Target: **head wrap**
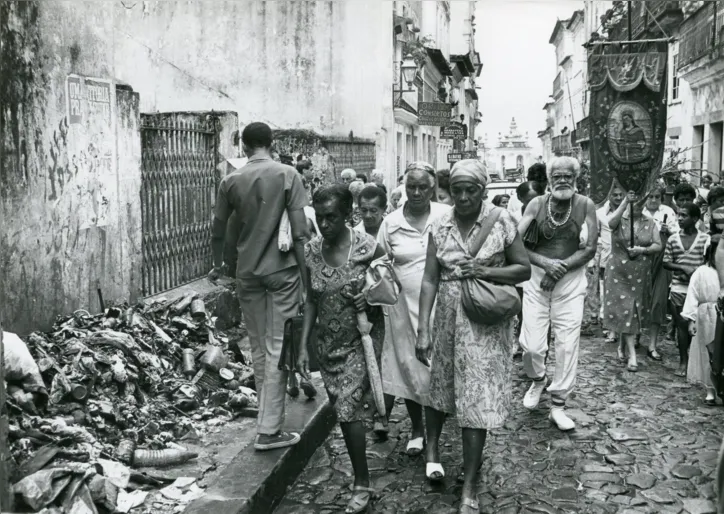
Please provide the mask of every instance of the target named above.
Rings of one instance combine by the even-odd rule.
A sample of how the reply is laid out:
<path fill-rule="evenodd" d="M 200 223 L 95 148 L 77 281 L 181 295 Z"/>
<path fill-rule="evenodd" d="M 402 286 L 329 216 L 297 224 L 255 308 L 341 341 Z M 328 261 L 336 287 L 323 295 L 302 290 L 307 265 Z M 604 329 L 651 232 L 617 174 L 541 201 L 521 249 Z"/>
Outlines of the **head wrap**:
<path fill-rule="evenodd" d="M 486 187 L 489 180 L 489 176 L 483 162 L 476 159 L 465 159 L 455 163 L 450 173 L 450 185 L 461 182 L 471 182 L 482 185 L 482 187 Z"/>
<path fill-rule="evenodd" d="M 418 170 L 426 172 L 430 174 L 431 176 L 436 177 L 436 172 L 432 165 L 426 162 L 422 161 L 416 161 L 411 163 L 406 167 L 405 172 L 406 173 L 414 170 Z"/>

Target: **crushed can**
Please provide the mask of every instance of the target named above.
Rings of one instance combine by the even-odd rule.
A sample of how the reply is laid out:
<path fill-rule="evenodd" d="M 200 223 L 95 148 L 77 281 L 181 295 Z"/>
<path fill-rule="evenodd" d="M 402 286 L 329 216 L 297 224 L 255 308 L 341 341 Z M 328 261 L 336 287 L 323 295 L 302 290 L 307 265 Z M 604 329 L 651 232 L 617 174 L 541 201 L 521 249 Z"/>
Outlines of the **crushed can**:
<path fill-rule="evenodd" d="M 192 378 L 196 371 L 195 367 L 195 363 L 194 350 L 189 348 L 183 350 L 182 355 L 182 366 L 184 375 L 188 378 Z"/>
<path fill-rule="evenodd" d="M 203 299 L 197 298 L 191 302 L 190 309 L 191 316 L 196 320 L 202 320 L 206 318 L 207 314 L 205 309 L 205 305 Z"/>

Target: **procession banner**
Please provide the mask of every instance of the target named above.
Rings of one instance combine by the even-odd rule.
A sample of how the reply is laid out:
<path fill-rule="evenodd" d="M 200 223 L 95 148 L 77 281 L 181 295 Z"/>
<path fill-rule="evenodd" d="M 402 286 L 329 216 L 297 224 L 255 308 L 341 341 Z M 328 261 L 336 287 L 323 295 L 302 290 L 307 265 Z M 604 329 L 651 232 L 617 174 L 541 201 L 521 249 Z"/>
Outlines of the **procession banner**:
<path fill-rule="evenodd" d="M 605 201 L 615 179 L 628 191 L 632 190 L 641 195 L 647 193 L 653 186 L 658 177 L 662 165 L 665 145 L 667 113 L 666 100 L 666 83 L 667 51 L 653 51 L 637 53 L 622 53 L 609 47 L 605 53 L 593 54 L 589 57 L 590 113 L 591 198 L 597 203 Z"/>

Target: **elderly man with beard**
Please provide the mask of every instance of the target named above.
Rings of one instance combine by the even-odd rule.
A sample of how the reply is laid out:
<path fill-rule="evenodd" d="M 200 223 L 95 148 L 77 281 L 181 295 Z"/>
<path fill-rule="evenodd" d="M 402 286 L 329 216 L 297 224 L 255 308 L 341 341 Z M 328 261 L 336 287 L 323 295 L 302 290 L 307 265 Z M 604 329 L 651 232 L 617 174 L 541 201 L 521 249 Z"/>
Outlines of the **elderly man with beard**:
<path fill-rule="evenodd" d="M 537 408 L 546 383 L 545 355 L 548 349 L 547 333 L 550 326 L 555 338 L 556 361 L 553 379 L 548 388 L 551 398 L 550 420 L 562 431 L 572 430 L 576 425 L 564 412 L 565 401 L 575 385 L 578 361 L 581 325 L 587 285 L 585 266 L 595 255 L 598 237 L 598 226 L 595 206 L 590 199 L 575 193 L 576 178 L 580 172 L 580 163 L 572 157 L 555 157 L 546 170 L 551 193 L 533 199 L 527 207 L 519 226 L 532 266 L 532 275 L 524 290 L 522 344 L 524 352 L 524 370 L 533 383 L 524 398 L 524 406 L 529 409 Z M 586 238 L 581 237 L 584 227 L 588 228 Z"/>

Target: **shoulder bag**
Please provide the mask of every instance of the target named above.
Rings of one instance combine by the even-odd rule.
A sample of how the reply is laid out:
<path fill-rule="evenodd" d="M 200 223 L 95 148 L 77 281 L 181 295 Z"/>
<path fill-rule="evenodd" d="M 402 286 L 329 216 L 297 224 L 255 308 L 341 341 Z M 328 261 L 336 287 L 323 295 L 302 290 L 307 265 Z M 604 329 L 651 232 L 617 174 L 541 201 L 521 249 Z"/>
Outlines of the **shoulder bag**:
<path fill-rule="evenodd" d="M 397 304 L 401 290 L 401 284 L 394 271 L 393 267 L 393 263 L 389 256 L 385 255 L 372 261 L 365 275 L 365 284 L 363 287 L 362 292 L 368 304 L 372 306 L 391 306 Z"/>
<path fill-rule="evenodd" d="M 462 280 L 462 303 L 464 311 L 470 320 L 476 323 L 484 325 L 496 325 L 517 315 L 521 312 L 522 306 L 518 293 L 513 285 L 504 285 L 477 278 L 470 278 Z M 502 208 L 494 208 L 483 221 L 479 233 L 475 240 L 471 242 L 470 249 L 471 256 L 475 257 L 484 244 L 502 212 Z"/>

